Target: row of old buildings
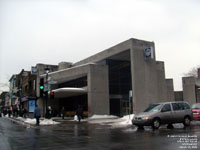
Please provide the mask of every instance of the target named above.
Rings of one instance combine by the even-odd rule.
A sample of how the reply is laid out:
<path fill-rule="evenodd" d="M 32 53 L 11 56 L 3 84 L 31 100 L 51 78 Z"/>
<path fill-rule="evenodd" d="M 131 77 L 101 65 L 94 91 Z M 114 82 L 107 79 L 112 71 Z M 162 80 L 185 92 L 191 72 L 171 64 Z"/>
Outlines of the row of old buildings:
<path fill-rule="evenodd" d="M 10 85 L 10 89 L 9 92 L 3 92 L 0 97 L 1 107 L 8 107 L 15 106 L 19 108 L 26 108 L 30 114 L 32 114 L 36 103 L 40 106 L 43 117 L 45 115 L 47 106 L 51 106 L 54 111 L 54 115 L 58 115 L 62 107 L 65 107 L 66 115 L 73 116 L 78 105 L 83 106 L 85 116 L 90 116 L 95 114 L 100 115 L 113 115 L 122 116 L 128 113 L 136 113 L 141 111 L 150 104 L 159 102 L 180 100 L 178 101 L 188 101 L 190 104 L 199 102 L 199 86 L 200 88 L 199 80 L 194 77 L 183 77 L 183 91 L 178 91 L 174 92 L 173 83 L 173 79 L 166 79 L 164 62 L 156 60 L 155 46 L 153 42 L 135 39 L 132 38 L 78 62 L 74 63 L 62 62 L 57 65 L 45 64 L 37 64 L 27 71 L 22 69 L 18 74 L 12 75 L 9 81 Z M 53 94 L 53 97 L 49 95 L 52 90 Z"/>

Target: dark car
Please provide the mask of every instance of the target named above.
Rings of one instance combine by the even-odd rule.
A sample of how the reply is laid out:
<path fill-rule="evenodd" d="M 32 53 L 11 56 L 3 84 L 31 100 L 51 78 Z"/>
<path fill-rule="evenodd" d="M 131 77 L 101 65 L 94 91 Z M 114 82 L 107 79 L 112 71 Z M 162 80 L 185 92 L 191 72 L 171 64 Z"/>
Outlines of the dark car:
<path fill-rule="evenodd" d="M 197 104 L 193 104 L 191 108 L 192 108 L 192 111 L 194 120 L 200 120 L 200 103 L 195 103 Z"/>
<path fill-rule="evenodd" d="M 192 111 L 188 103 L 180 101 L 181 102 L 169 102 L 153 104 L 149 105 L 149 106 L 145 111 L 134 116 L 132 120 L 132 124 L 137 126 L 140 128 L 142 128 L 144 126 L 151 126 L 155 129 L 157 129 L 159 128 L 161 124 L 167 124 L 171 127 L 173 123 L 182 123 L 186 126 L 189 126 L 191 121 L 193 118 Z"/>

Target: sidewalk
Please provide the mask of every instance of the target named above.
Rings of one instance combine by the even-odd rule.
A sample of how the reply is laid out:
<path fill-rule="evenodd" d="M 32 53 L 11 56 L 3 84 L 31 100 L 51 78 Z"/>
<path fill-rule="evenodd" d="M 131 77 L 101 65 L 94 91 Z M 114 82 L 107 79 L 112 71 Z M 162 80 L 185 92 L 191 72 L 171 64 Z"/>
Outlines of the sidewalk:
<path fill-rule="evenodd" d="M 26 127 L 30 127 L 35 128 L 39 126 L 36 126 L 36 120 L 35 118 L 31 118 L 15 117 L 11 117 L 5 116 L 1 118 L 6 118 L 10 120 L 11 120 L 11 121 L 24 126 Z M 40 126 L 49 125 L 53 125 L 60 124 L 60 122 L 53 121 L 52 119 L 40 118 Z"/>
<path fill-rule="evenodd" d="M 132 125 L 131 121 L 133 116 L 133 113 L 132 115 L 128 115 L 121 118 L 117 117 L 118 116 L 104 115 L 93 115 L 92 117 L 86 118 L 81 120 L 81 122 L 85 122 L 93 124 L 106 125 L 108 125 L 112 127 L 124 127 Z M 50 119 L 42 118 L 40 118 L 40 126 L 51 125 L 55 125 L 67 122 L 76 122 L 78 121 L 73 119 L 75 118 L 71 117 L 65 117 L 65 119 L 62 119 L 62 117 L 54 117 Z M 14 122 L 27 127 L 37 128 L 39 126 L 36 126 L 36 120 L 35 118 L 31 119 L 32 118 L 12 117 L 5 117 Z"/>

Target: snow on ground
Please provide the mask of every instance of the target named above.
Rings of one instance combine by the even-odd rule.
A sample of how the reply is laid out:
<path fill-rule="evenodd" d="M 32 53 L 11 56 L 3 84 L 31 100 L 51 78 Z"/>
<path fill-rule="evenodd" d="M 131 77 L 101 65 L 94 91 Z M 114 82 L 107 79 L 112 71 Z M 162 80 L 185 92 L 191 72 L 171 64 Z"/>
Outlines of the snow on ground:
<path fill-rule="evenodd" d="M 103 115 L 93 115 L 92 117 L 88 118 L 88 122 L 90 123 L 97 124 L 105 125 L 109 125 L 113 127 L 119 127 L 128 126 L 132 124 L 132 122 L 131 122 L 134 115 L 135 114 L 129 114 L 131 115 L 127 115 L 121 118 L 117 117 L 118 116 L 105 115 L 101 116 Z"/>
<path fill-rule="evenodd" d="M 88 119 L 114 119 L 119 118 L 117 116 L 109 115 L 94 115 Z"/>
<path fill-rule="evenodd" d="M 40 119 L 40 125 L 50 125 L 59 124 L 59 122 L 54 121 L 51 119 Z M 33 119 L 27 118 L 23 121 L 26 123 L 32 124 L 36 124 L 36 119 Z"/>
<path fill-rule="evenodd" d="M 95 124 L 105 125 L 109 125 L 113 127 L 119 127 L 128 126 L 132 124 L 132 122 L 131 122 L 134 115 L 135 114 L 129 114 L 131 115 L 127 115 L 121 118 L 116 116 L 110 115 L 93 115 L 93 116 L 86 119 L 82 119 L 81 121 L 90 123 Z M 40 121 L 40 125 L 53 125 L 58 124 L 61 122 L 52 121 L 54 120 L 50 119 L 41 118 Z M 17 117 L 16 119 L 22 122 L 34 125 L 35 123 L 36 125 L 36 120 L 34 117 L 33 119 L 29 118 Z M 77 117 L 75 117 L 75 118 L 70 121 L 78 121 Z M 4 117 L 8 117 L 8 114 L 7 116 Z M 12 119 L 12 116 L 11 117 Z"/>
<path fill-rule="evenodd" d="M 40 125 L 50 125 L 61 124 L 58 122 L 54 121 L 51 119 L 45 119 L 40 121 Z"/>
<path fill-rule="evenodd" d="M 59 124 L 59 122 L 54 121 L 51 119 L 47 119 L 41 118 L 40 121 L 40 125 L 50 125 Z M 32 118 L 27 118 L 17 117 L 16 119 L 23 122 L 34 125 L 36 124 L 36 119 L 35 118 L 31 119 Z"/>

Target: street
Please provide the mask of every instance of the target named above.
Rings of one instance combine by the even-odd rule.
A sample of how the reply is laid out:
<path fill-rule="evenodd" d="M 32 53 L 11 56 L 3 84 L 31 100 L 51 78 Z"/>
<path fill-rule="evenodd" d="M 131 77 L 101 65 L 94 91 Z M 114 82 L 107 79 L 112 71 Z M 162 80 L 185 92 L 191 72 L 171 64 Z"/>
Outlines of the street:
<path fill-rule="evenodd" d="M 82 122 L 80 123 L 72 121 L 66 121 L 61 123 L 57 125 L 52 125 L 35 127 L 29 127 L 20 125 L 12 121 L 7 118 L 0 118 L 0 144 L 1 150 L 16 150 L 39 149 L 62 150 L 66 149 L 73 150 L 112 150 L 154 150 L 171 150 L 184 149 L 182 150 L 191 149 L 198 149 L 200 146 L 200 122 L 192 122 L 191 127 L 185 128 L 181 125 L 175 125 L 173 129 L 167 129 L 166 126 L 162 126 L 159 130 L 153 130 L 149 127 L 147 127 L 143 130 L 137 130 L 135 127 L 131 126 L 120 128 L 114 128 L 108 125 L 90 124 L 87 122 Z"/>

